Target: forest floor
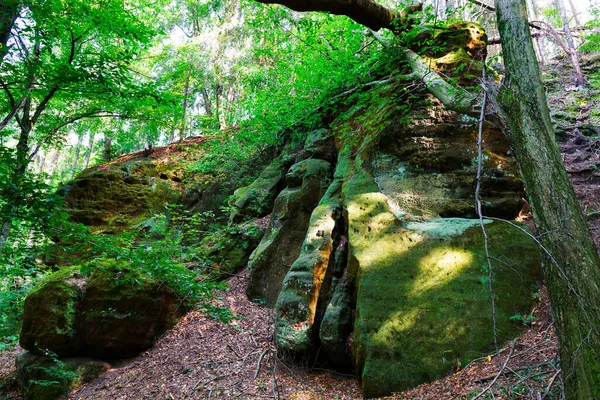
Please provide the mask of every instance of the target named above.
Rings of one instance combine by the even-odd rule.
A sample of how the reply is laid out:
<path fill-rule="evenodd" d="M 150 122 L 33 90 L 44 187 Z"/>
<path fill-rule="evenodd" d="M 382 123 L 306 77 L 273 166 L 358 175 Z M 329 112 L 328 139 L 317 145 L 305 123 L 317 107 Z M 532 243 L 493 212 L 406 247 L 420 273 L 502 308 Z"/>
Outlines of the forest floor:
<path fill-rule="evenodd" d="M 135 358 L 114 363 L 112 369 L 70 395 L 69 399 L 208 399 L 230 398 L 253 399 L 269 398 L 302 399 L 362 399 L 359 379 L 350 372 L 343 373 L 315 363 L 299 366 L 277 356 L 273 341 L 273 310 L 246 300 L 245 291 L 248 274 L 246 269 L 229 279 L 229 290 L 219 293 L 218 305 L 229 307 L 238 318 L 230 324 L 220 323 L 195 311 L 185 316 L 176 327 L 158 340 L 156 346 Z M 556 337 L 553 330 L 549 301 L 546 291 L 542 288 L 531 313 L 535 317 L 520 336 L 502 347 L 498 356 L 486 355 L 444 378 L 395 395 L 387 399 L 559 399 L 561 389 Z M 548 84 L 548 97 L 554 120 L 561 128 L 561 150 L 566 167 L 589 223 L 596 243 L 600 249 L 600 117 L 600 101 L 591 94 L 575 90 L 568 81 L 571 74 L 563 62 L 545 67 L 545 79 Z M 14 358 L 22 349 L 18 347 L 0 354 L 0 383 L 1 399 L 22 399 L 14 383 Z M 592 70 L 593 65 L 584 63 L 584 69 Z"/>

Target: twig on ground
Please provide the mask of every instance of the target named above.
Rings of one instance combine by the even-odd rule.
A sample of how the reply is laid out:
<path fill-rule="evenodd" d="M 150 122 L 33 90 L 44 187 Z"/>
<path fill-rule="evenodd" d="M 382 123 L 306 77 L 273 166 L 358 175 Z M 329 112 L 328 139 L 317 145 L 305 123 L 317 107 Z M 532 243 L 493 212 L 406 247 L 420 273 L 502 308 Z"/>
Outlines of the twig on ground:
<path fill-rule="evenodd" d="M 505 369 L 512 356 L 517 340 L 514 340 L 509 353 L 504 363 L 501 367 L 499 371 L 496 375 L 493 380 L 485 389 L 472 399 L 472 400 L 476 400 L 480 398 L 491 389 L 500 376 L 502 376 Z"/>
<path fill-rule="evenodd" d="M 257 366 L 255 371 L 254 378 L 255 379 L 257 378 L 259 374 L 262 361 L 264 357 L 267 353 L 269 350 L 269 348 L 266 348 L 261 354 L 258 359 Z"/>

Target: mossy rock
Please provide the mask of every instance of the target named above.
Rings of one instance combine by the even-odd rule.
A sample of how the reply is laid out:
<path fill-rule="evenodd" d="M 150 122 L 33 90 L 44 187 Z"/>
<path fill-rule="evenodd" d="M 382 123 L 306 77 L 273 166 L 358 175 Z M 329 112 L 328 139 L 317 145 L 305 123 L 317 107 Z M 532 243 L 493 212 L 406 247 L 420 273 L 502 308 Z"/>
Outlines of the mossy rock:
<path fill-rule="evenodd" d="M 334 163 L 336 160 L 337 153 L 333 135 L 331 130 L 323 128 L 312 131 L 308 134 L 301 152 L 296 157 L 296 162 L 297 162 L 310 158 L 322 159 Z"/>
<path fill-rule="evenodd" d="M 43 280 L 29 293 L 24 302 L 23 323 L 20 338 L 21 347 L 42 355 L 46 351 L 63 355 L 71 355 L 78 354 L 81 350 L 81 337 L 78 333 L 77 319 L 87 280 L 81 274 L 78 267 L 65 268 Z"/>
<path fill-rule="evenodd" d="M 319 332 L 319 337 L 323 351 L 329 360 L 333 362 L 336 366 L 347 369 L 352 366 L 349 346 L 347 345 L 348 339 L 353 330 L 354 312 L 353 293 L 351 281 L 346 278 L 342 278 L 334 287 L 332 298 L 328 303 L 321 322 Z"/>
<path fill-rule="evenodd" d="M 271 218 L 267 231 L 261 242 L 250 257 L 248 265 L 250 273 L 246 295 L 252 300 L 262 301 L 271 306 L 275 304 L 281 290 L 283 280 L 290 267 L 299 255 L 309 223 L 311 214 L 330 184 L 331 164 L 325 160 L 309 159 L 295 164 L 290 168 L 286 176 L 287 187 L 279 195 L 275 201 Z"/>
<path fill-rule="evenodd" d="M 317 307 L 321 291 L 327 291 L 331 279 L 326 279 L 328 274 L 328 268 L 333 257 L 338 233 L 335 229 L 337 224 L 339 230 L 339 221 L 341 216 L 340 181 L 334 181 L 318 206 L 313 210 L 300 254 L 288 271 L 283 282 L 281 291 L 277 299 L 275 328 L 276 342 L 278 350 L 284 353 L 291 353 L 302 355 L 313 352 L 318 348 L 318 325 L 314 325 L 319 319 Z"/>
<path fill-rule="evenodd" d="M 487 36 L 485 30 L 478 24 L 471 22 L 464 22 L 460 21 L 442 26 L 425 25 L 420 31 L 415 34 L 411 32 L 407 37 L 409 48 L 428 57 L 439 58 L 451 53 L 461 50 L 469 54 L 470 60 L 484 60 L 487 46 Z"/>
<path fill-rule="evenodd" d="M 258 245 L 264 233 L 256 225 L 248 224 L 249 225 L 239 226 L 232 228 L 227 228 L 205 237 L 201 243 L 199 252 L 204 264 L 200 266 L 208 280 L 219 280 L 237 272 L 247 264 L 251 254 Z"/>
<path fill-rule="evenodd" d="M 184 310 L 172 289 L 158 281 L 148 273 L 122 262 L 106 261 L 95 266 L 89 275 L 83 275 L 79 267 L 69 267 L 56 272 L 40 282 L 25 299 L 22 330 L 20 340 L 21 346 L 33 353 L 43 355 L 48 351 L 59 356 L 91 356 L 103 358 L 120 358 L 134 355 L 152 346 L 155 338 L 174 325 Z"/>
<path fill-rule="evenodd" d="M 270 212 L 277 196 L 285 186 L 285 176 L 288 169 L 294 162 L 294 158 L 291 153 L 291 145 L 287 145 L 283 150 L 279 156 L 273 160 L 249 186 L 243 187 L 236 190 L 231 198 L 229 203 L 233 210 L 230 215 L 230 223 L 233 224 L 265 216 Z"/>
<path fill-rule="evenodd" d="M 483 239 L 477 220 L 454 219 L 443 225 L 439 220 L 404 225 L 389 209 L 386 197 L 369 187 L 368 173 L 348 184 L 345 198 L 349 221 L 350 262 L 357 287 L 356 314 L 353 341 L 355 360 L 358 370 L 362 372 L 363 394 L 367 397 L 384 395 L 439 378 L 450 371 L 493 349 L 492 315 L 490 307 Z M 498 336 L 502 342 L 508 340 L 519 334 L 519 327 L 509 319 L 512 315 L 528 313 L 536 281 L 539 277 L 539 250 L 528 236 L 507 224 L 497 222 L 486 225 L 490 241 L 490 254 L 504 261 L 495 267 L 494 280 Z"/>
<path fill-rule="evenodd" d="M 373 152 L 368 156 L 370 163 L 369 168 L 380 191 L 385 194 L 392 209 L 399 218 L 416 219 L 443 217 L 476 217 L 476 209 L 473 197 L 477 181 L 477 156 L 476 129 L 472 126 L 458 127 L 449 120 L 440 120 L 434 125 L 392 126 L 383 133 Z M 491 124 L 485 124 L 483 132 L 483 161 L 481 195 L 483 202 L 483 210 L 486 215 L 514 220 L 523 206 L 524 189 L 516 161 L 510 155 L 510 148 L 504 135 Z"/>
<path fill-rule="evenodd" d="M 142 270 L 125 267 L 116 268 L 112 267 L 103 268 L 92 274 L 87 285 L 84 299 L 81 304 L 79 325 L 80 333 L 85 341 L 85 354 L 96 357 L 107 358 L 121 358 L 131 356 L 153 346 L 155 338 L 161 335 L 175 324 L 183 310 L 178 308 L 178 300 L 173 291 Z"/>
<path fill-rule="evenodd" d="M 104 362 L 85 358 L 67 358 L 61 360 L 47 356 L 36 355 L 29 352 L 23 352 L 16 357 L 17 381 L 26 400 L 55 400 L 97 377 L 101 373 L 109 369 L 110 365 Z"/>
<path fill-rule="evenodd" d="M 352 146 L 355 156 L 342 165 L 346 176 L 342 190 L 349 245 L 347 276 L 354 286 L 355 307 L 352 355 L 356 370 L 360 374 L 364 397 L 379 396 L 401 391 L 441 377 L 472 360 L 493 350 L 492 314 L 490 306 L 483 238 L 478 220 L 465 218 L 475 216 L 474 191 L 476 130 L 457 115 L 439 108 L 414 108 L 408 125 L 405 116 L 392 111 L 377 120 L 371 120 L 383 106 L 378 103 L 360 113 L 343 116 L 331 126 L 342 134 L 347 130 L 364 132 L 359 143 Z M 540 276 L 540 253 L 534 242 L 524 233 L 507 224 L 495 222 L 487 224 L 491 255 L 503 261 L 494 265 L 494 282 L 499 340 L 506 341 L 518 335 L 521 327 L 509 318 L 514 315 L 529 313 L 533 291 Z M 506 139 L 491 125 L 484 130 L 484 184 L 486 212 L 512 218 L 518 213 L 522 186 L 516 165 L 510 154 Z M 329 356 L 343 361 L 345 349 L 342 341 L 336 338 Z M 326 314 L 321 324 L 325 330 L 324 343 L 328 338 Z M 409 193 L 420 202 L 402 201 Z M 331 302 L 333 312 L 337 303 Z M 365 129 L 365 124 L 376 128 Z"/>
<path fill-rule="evenodd" d="M 172 163 L 155 161 L 151 159 L 135 160 L 120 162 L 114 162 L 102 165 L 83 172 L 72 181 L 60 189 L 59 193 L 65 196 L 66 209 L 71 215 L 71 221 L 82 223 L 104 233 L 116 233 L 130 230 L 137 224 L 149 215 L 162 210 L 166 204 L 177 202 L 183 191 L 182 177 L 183 173 Z"/>

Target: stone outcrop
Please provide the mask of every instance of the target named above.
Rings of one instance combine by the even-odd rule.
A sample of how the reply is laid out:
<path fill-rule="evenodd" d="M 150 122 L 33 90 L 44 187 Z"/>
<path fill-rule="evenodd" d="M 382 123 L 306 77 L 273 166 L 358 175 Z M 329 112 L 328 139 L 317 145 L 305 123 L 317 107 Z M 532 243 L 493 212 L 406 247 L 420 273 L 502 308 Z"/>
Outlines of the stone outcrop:
<path fill-rule="evenodd" d="M 235 225 L 216 232 L 204 238 L 200 245 L 199 254 L 203 264 L 198 266 L 208 280 L 216 280 L 223 279 L 237 272 L 242 268 L 247 265 L 250 256 L 259 243 L 264 233 L 259 226 L 252 224 L 246 224 L 244 225 Z"/>
<path fill-rule="evenodd" d="M 331 164 L 324 160 L 308 159 L 299 162 L 291 166 L 286 175 L 287 187 L 277 196 L 267 231 L 261 242 L 251 255 L 248 265 L 250 273 L 247 294 L 250 299 L 263 301 L 271 306 L 275 303 L 280 292 L 283 280 L 291 265 L 299 255 L 303 239 L 307 230 L 311 214 L 329 185 L 331 173 Z"/>
<path fill-rule="evenodd" d="M 150 215 L 163 210 L 166 204 L 177 202 L 183 192 L 183 172 L 173 162 L 164 162 L 147 158 L 141 159 L 131 159 L 117 160 L 85 171 L 80 174 L 72 181 L 60 189 L 59 193 L 65 196 L 65 200 L 67 207 L 66 211 L 70 213 L 72 221 L 82 223 L 104 233 L 117 233 L 130 230 Z"/>
<path fill-rule="evenodd" d="M 285 186 L 286 174 L 289 168 L 294 162 L 294 157 L 291 153 L 295 146 L 289 143 L 282 151 L 281 154 L 272 161 L 249 186 L 240 188 L 235 191 L 230 201 L 230 205 L 232 209 L 230 216 L 230 223 L 238 223 L 255 218 L 260 218 L 270 213 L 273 207 L 274 202 L 278 195 Z"/>
<path fill-rule="evenodd" d="M 394 103 L 371 102 L 366 110 L 355 106 L 331 125 L 338 137 L 342 137 L 333 181 L 326 194 L 313 211 L 302 244 L 285 277 L 276 305 L 276 345 L 283 354 L 307 356 L 324 355 L 337 366 L 360 372 L 364 395 L 368 397 L 389 394 L 432 380 L 492 349 L 493 337 L 483 237 L 476 214 L 474 196 L 476 181 L 476 123 L 435 106 L 412 111 L 411 123 L 404 123 L 406 116 L 395 112 Z M 532 288 L 539 275 L 539 251 L 526 234 L 505 223 L 486 221 L 491 255 L 503 261 L 494 265 L 498 338 L 506 341 L 518 334 L 519 328 L 509 317 L 528 312 Z M 484 214 L 514 220 L 523 206 L 523 188 L 517 167 L 503 135 L 489 123 L 484 126 L 484 167 L 482 179 Z M 279 275 L 282 270 L 276 262 L 268 262 L 268 271 Z M 284 246 L 276 245 L 283 254 L 289 254 L 290 240 Z M 356 127 L 357 131 L 350 137 L 347 132 Z"/>
<path fill-rule="evenodd" d="M 39 283 L 29 294 L 25 300 L 22 331 L 20 338 L 21 346 L 35 354 L 43 355 L 49 352 L 59 357 L 74 356 L 89 356 L 101 358 L 122 358 L 134 355 L 152 346 L 155 338 L 173 326 L 184 310 L 173 291 L 139 268 L 134 268 L 124 263 L 107 261 L 88 275 L 84 275 L 79 267 L 69 267 L 53 274 Z"/>

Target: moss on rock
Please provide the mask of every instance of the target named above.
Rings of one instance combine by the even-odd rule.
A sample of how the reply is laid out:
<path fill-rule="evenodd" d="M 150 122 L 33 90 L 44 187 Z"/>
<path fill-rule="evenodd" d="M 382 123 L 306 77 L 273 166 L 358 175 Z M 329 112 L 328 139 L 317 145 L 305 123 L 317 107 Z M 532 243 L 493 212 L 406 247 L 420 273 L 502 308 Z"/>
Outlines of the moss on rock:
<path fill-rule="evenodd" d="M 259 243 L 264 233 L 256 226 L 250 224 L 231 228 L 224 229 L 204 238 L 200 246 L 200 255 L 204 264 L 199 267 L 204 268 L 204 272 L 208 280 L 217 280 L 222 279 L 236 272 L 247 264 L 250 256 Z"/>
<path fill-rule="evenodd" d="M 110 365 L 105 362 L 83 358 L 68 358 L 60 360 L 52 357 L 36 355 L 29 352 L 25 352 L 18 355 L 16 361 L 17 381 L 22 391 L 25 400 L 54 400 L 63 396 L 85 383 L 90 381 L 101 373 L 109 369 Z"/>
<path fill-rule="evenodd" d="M 290 268 L 285 277 L 276 305 L 276 313 L 275 332 L 278 351 L 293 353 L 310 353 L 317 349 L 318 327 L 315 322 L 319 297 L 333 255 L 336 236 L 335 228 L 341 215 L 341 181 L 335 180 L 328 189 L 325 195 L 311 215 L 307 232 L 302 245 L 300 254 Z"/>
<path fill-rule="evenodd" d="M 81 306 L 79 328 L 85 342 L 85 355 L 106 358 L 120 358 L 134 355 L 152 346 L 155 338 L 173 326 L 183 310 L 178 310 L 178 300 L 173 291 L 165 285 L 161 285 L 152 275 L 140 269 L 121 265 L 110 265 L 99 269 L 90 277 Z"/>
<path fill-rule="evenodd" d="M 28 349 L 37 354 L 43 354 L 48 351 L 58 354 L 67 355 L 77 354 L 81 349 L 81 340 L 77 328 L 77 317 L 87 281 L 81 274 L 78 267 L 70 267 L 53 274 L 39 283 L 26 297 L 24 305 L 24 315 L 20 343 L 22 347 Z"/>
<path fill-rule="evenodd" d="M 93 269 L 89 276 L 82 275 L 79 267 L 64 268 L 41 281 L 30 293 L 25 300 L 20 346 L 34 353 L 43 355 L 48 351 L 59 356 L 94 356 L 104 358 L 117 358 L 131 356 L 152 346 L 155 338 L 174 325 L 183 310 L 174 292 L 147 272 L 123 262 L 106 261 Z"/>
<path fill-rule="evenodd" d="M 233 210 L 230 216 L 230 223 L 239 223 L 252 218 L 259 218 L 268 214 L 271 209 L 276 198 L 279 193 L 285 186 L 285 175 L 289 167 L 293 164 L 294 160 L 291 154 L 291 145 L 287 145 L 284 149 L 281 154 L 270 163 L 261 173 L 257 179 L 248 186 L 237 189 L 234 193 L 229 203 Z"/>
<path fill-rule="evenodd" d="M 250 273 L 247 294 L 250 299 L 263 301 L 270 305 L 274 305 L 280 292 L 283 280 L 290 267 L 299 255 L 303 240 L 306 234 L 311 214 L 326 190 L 330 182 L 331 164 L 325 160 L 308 159 L 295 164 L 290 168 L 286 176 L 287 188 L 282 191 L 275 201 L 270 223 L 266 233 L 261 242 L 250 257 L 249 266 Z"/>

